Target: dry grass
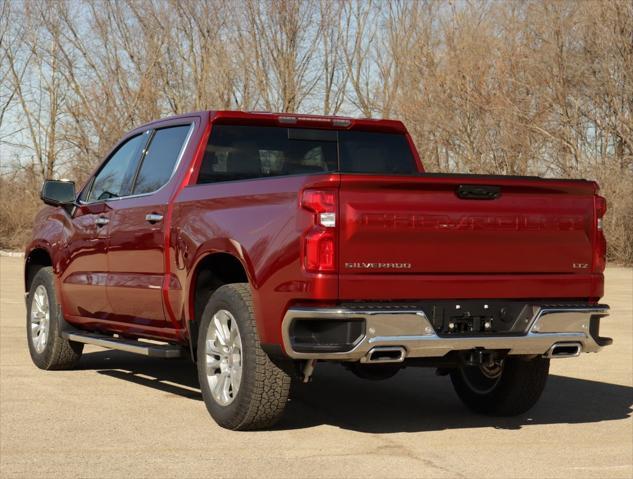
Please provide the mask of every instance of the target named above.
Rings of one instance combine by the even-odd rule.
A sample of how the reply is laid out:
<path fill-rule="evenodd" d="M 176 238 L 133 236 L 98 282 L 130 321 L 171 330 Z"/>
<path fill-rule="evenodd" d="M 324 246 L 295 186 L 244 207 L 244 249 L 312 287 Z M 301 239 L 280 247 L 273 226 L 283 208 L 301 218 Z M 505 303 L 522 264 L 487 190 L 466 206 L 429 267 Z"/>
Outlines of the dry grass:
<path fill-rule="evenodd" d="M 3 207 L 0 211 L 0 249 L 9 250 L 22 250 L 30 238 L 32 227 L 32 222 L 35 214 L 42 205 L 39 195 L 41 184 L 36 175 L 23 172 L 15 175 L 10 179 L 0 178 L 0 203 Z M 630 177 L 613 175 L 603 171 L 601 175 L 587 175 L 598 179 L 601 185 L 601 194 L 607 198 L 608 204 L 608 211 L 604 222 L 608 243 L 608 261 L 618 264 L 627 265 L 633 265 L 633 195 L 633 182 Z"/>
<path fill-rule="evenodd" d="M 33 175 L 24 172 L 15 174 L 10 178 L 0 177 L 0 203 L 2 207 L 0 211 L 0 250 L 23 250 L 31 236 L 33 219 L 36 213 L 42 206 L 39 196 L 41 181 Z"/>

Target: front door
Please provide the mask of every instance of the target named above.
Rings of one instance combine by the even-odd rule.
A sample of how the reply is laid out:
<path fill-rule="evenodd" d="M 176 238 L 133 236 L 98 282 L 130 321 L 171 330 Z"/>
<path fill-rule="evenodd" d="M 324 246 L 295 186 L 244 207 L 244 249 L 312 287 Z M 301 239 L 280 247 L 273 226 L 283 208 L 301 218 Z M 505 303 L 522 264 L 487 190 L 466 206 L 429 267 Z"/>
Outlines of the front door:
<path fill-rule="evenodd" d="M 61 276 L 62 306 L 65 315 L 78 318 L 102 319 L 107 316 L 109 309 L 106 292 L 106 277 L 107 267 L 106 252 L 108 236 L 109 210 L 104 201 L 93 204 L 87 204 L 77 207 L 72 218 L 72 232 L 66 245 L 64 245 L 66 262 L 65 268 Z"/>
<path fill-rule="evenodd" d="M 75 317 L 78 321 L 103 320 L 107 319 L 111 311 L 111 307 L 107 298 L 107 252 L 110 230 L 111 212 L 110 202 L 126 194 L 129 189 L 129 181 L 136 169 L 142 148 L 147 138 L 145 135 L 135 135 L 121 142 L 99 169 L 79 197 L 79 203 L 72 215 L 72 229 L 65 253 L 66 263 L 61 279 L 61 283 L 64 313 L 70 317 Z"/>

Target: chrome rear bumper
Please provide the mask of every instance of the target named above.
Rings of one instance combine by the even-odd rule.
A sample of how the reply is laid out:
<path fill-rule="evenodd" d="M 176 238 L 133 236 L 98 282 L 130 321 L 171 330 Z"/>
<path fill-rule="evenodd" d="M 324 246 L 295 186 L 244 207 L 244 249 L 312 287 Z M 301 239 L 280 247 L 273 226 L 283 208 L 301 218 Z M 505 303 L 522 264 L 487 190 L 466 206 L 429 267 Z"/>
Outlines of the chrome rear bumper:
<path fill-rule="evenodd" d="M 405 358 L 441 357 L 452 351 L 463 351 L 478 348 L 489 350 L 506 350 L 511 355 L 540 355 L 551 357 L 557 343 L 579 344 L 580 348 L 577 355 L 581 352 L 599 352 L 602 348 L 599 339 L 592 336 L 590 329 L 591 317 L 603 317 L 609 315 L 609 308 L 606 304 L 587 307 L 549 307 L 533 306 L 534 313 L 526 326 L 525 333 L 521 335 L 442 336 L 438 336 L 423 311 L 410 309 L 396 310 L 363 310 L 340 308 L 309 308 L 299 307 L 288 309 L 282 323 L 282 336 L 286 353 L 293 359 L 311 359 L 368 362 L 374 349 L 385 347 L 403 347 L 406 353 Z M 329 320 L 365 319 L 365 332 L 351 350 L 343 352 L 298 352 L 293 349 L 290 334 L 290 326 L 294 319 Z"/>

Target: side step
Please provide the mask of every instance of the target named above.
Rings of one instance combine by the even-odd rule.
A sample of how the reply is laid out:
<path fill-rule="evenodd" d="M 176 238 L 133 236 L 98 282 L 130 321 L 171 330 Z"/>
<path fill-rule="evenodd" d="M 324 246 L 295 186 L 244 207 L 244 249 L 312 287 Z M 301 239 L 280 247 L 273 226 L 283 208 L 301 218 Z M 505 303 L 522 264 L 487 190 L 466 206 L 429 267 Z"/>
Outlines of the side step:
<path fill-rule="evenodd" d="M 166 344 L 156 344 L 114 337 L 81 331 L 73 331 L 71 332 L 62 332 L 62 337 L 72 341 L 99 346 L 104 348 L 124 351 L 143 355 L 156 358 L 179 358 L 184 356 L 184 348 L 176 345 Z"/>

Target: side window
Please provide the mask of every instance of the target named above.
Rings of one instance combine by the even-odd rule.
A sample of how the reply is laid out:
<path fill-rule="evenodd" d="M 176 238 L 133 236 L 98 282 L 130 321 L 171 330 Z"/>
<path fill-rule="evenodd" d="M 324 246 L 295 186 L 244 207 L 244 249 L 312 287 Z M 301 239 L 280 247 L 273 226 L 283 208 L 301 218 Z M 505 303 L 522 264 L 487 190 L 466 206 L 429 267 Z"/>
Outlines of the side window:
<path fill-rule="evenodd" d="M 186 138 L 190 129 L 191 125 L 178 126 L 160 129 L 156 131 L 144 158 L 135 183 L 133 194 L 139 194 L 150 193 L 158 189 L 168 182 L 172 175 L 174 167 L 183 147 Z"/>
<path fill-rule="evenodd" d="M 140 152 L 145 140 L 144 135 L 138 135 L 126 141 L 109 159 L 104 166 L 97 174 L 92 182 L 92 186 L 86 200 L 90 202 L 95 201 L 106 200 L 110 198 L 114 198 L 128 194 L 129 182 L 134 172 Z"/>

